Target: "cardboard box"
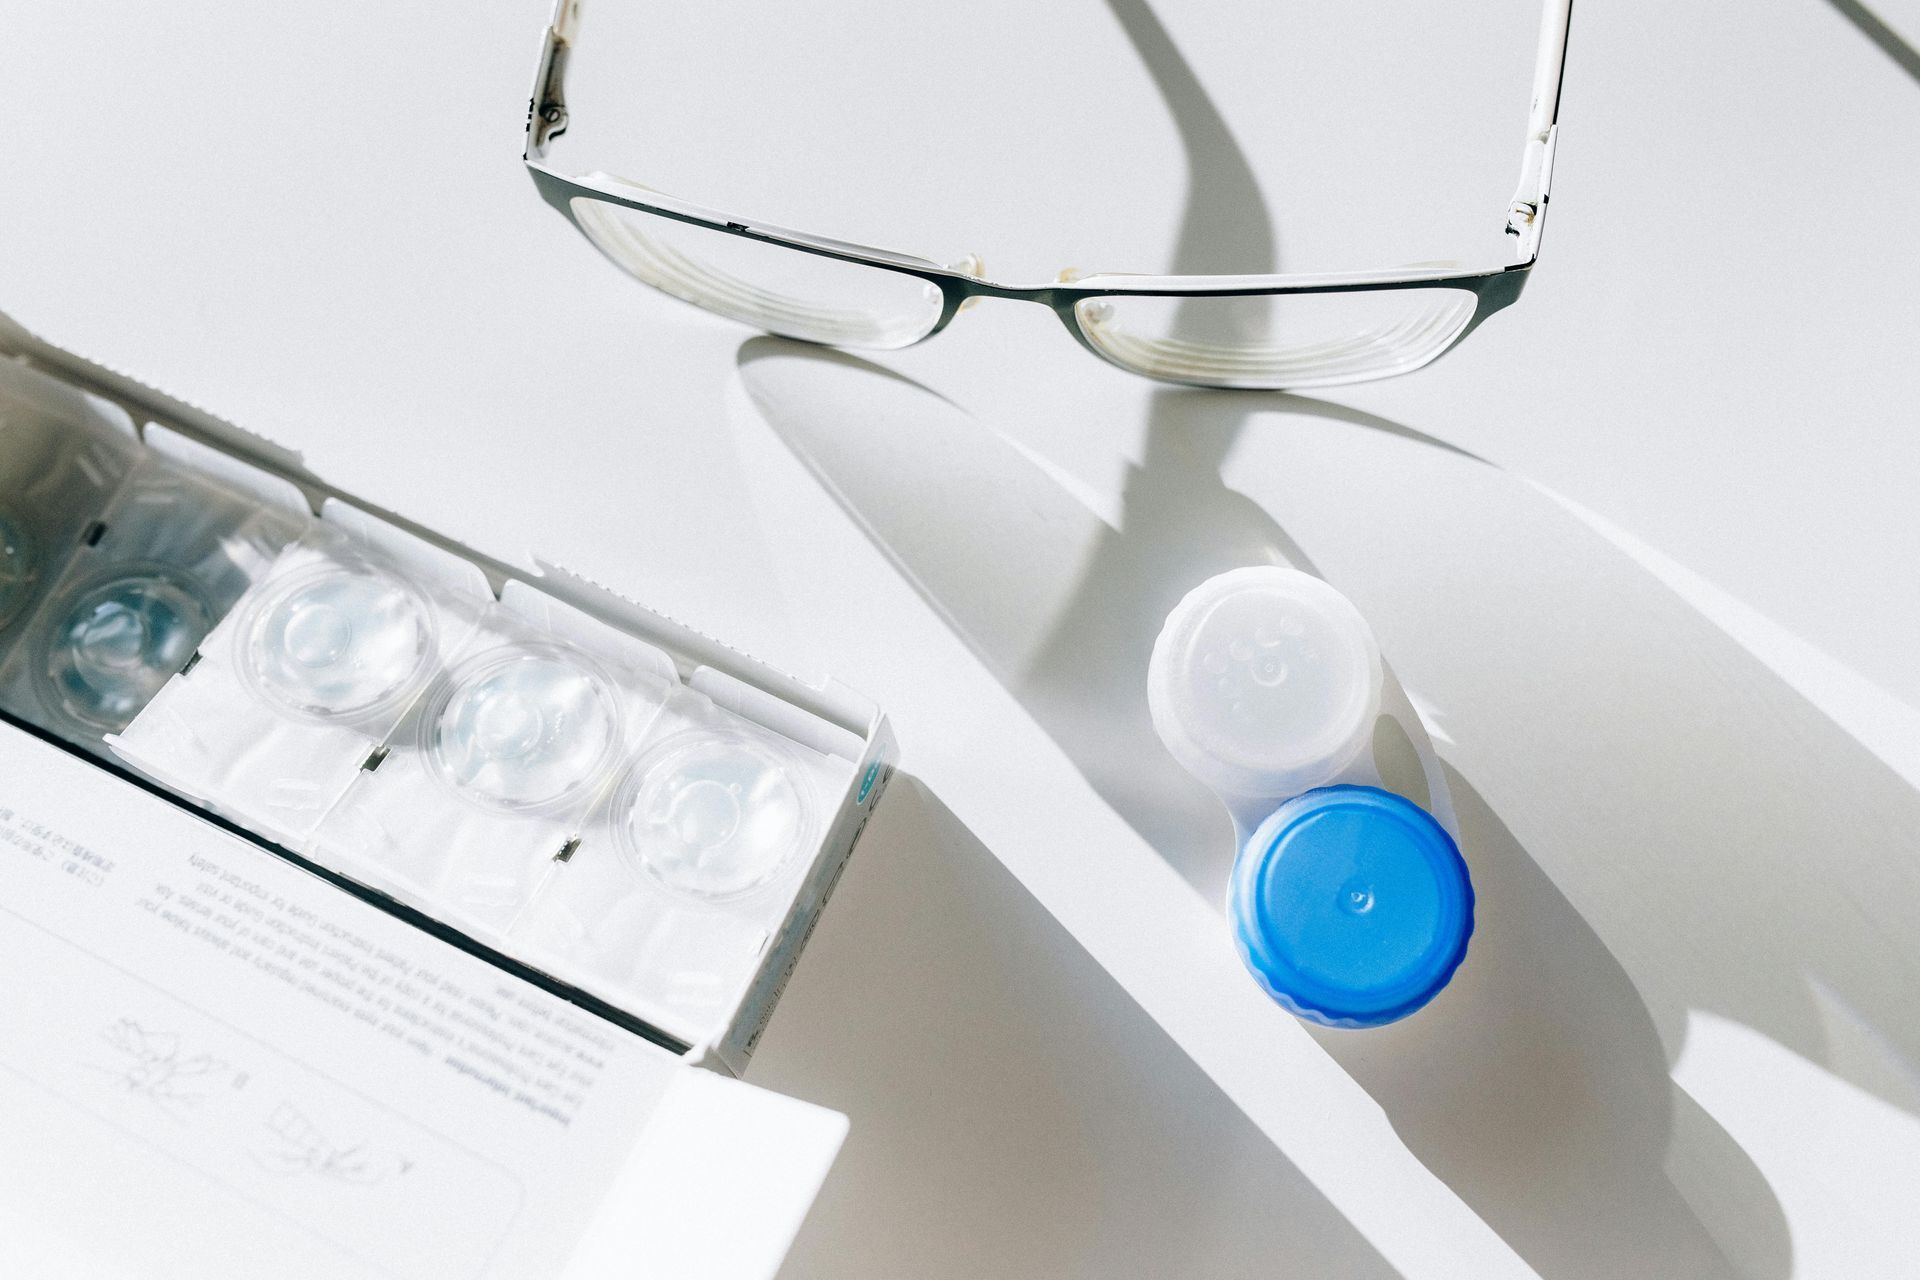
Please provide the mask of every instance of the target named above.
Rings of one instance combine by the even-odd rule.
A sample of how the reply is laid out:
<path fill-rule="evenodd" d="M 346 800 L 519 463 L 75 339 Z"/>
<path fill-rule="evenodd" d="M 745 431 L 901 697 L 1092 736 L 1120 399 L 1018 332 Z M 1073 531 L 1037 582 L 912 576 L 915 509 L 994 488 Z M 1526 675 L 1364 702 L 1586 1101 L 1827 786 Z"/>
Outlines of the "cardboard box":
<path fill-rule="evenodd" d="M 844 1134 L 844 1117 L 728 1079 L 743 1067 L 882 788 L 894 754 L 886 719 L 865 700 L 834 682 L 815 688 L 559 568 L 534 561 L 529 568 L 454 543 L 402 515 L 369 507 L 307 471 L 297 455 L 0 320 L 0 498 L 41 485 L 52 540 L 70 539 L 72 561 L 53 564 L 10 619 L 0 613 L 0 949 L 9 975 L 0 1037 L 0 1230 L 20 1242 L 21 1254 L 87 1274 L 770 1276 L 776 1268 Z M 116 534 L 78 517 L 149 461 L 187 485 L 240 496 L 266 513 L 247 525 L 255 583 L 235 583 L 217 608 L 257 587 L 259 566 L 304 534 L 373 529 L 396 552 L 470 570 L 483 611 L 511 608 L 667 656 L 654 674 L 677 696 L 771 736 L 820 764 L 823 793 L 807 847 L 758 908 L 766 916 L 748 965 L 698 1002 L 637 1008 L 620 984 L 551 953 L 511 925 L 443 910 L 430 884 L 382 881 L 312 831 L 260 830 L 235 819 L 248 807 L 171 788 L 127 744 L 143 740 L 138 717 L 123 734 L 66 734 L 42 704 L 48 687 L 19 654 L 74 563 L 101 558 Z M 85 491 L 51 500 L 28 439 L 45 439 L 48 423 L 88 443 L 67 479 Z M 553 886 L 588 884 L 578 860 L 608 856 L 577 833 L 539 871 L 538 902 Z M 194 681 L 198 649 L 145 711 Z M 356 786 L 377 774 L 394 744 L 382 741 L 362 765 Z"/>

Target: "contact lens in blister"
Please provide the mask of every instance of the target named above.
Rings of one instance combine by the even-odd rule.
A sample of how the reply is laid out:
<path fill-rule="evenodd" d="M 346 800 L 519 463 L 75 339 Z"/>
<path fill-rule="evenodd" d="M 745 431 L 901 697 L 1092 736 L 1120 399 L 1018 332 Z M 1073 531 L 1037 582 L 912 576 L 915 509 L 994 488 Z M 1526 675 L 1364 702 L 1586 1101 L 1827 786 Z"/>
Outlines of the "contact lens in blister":
<path fill-rule="evenodd" d="M 582 797 L 599 784 L 619 743 L 620 706 L 611 680 L 584 654 L 556 646 L 529 645 L 504 648 L 479 657 L 455 674 L 435 698 L 422 724 L 422 748 L 434 772 L 457 792 L 499 808 L 516 811 L 555 807 Z"/>
<path fill-rule="evenodd" d="M 213 611 L 196 582 L 186 575 L 162 565 L 138 565 L 83 583 L 53 604 L 39 671 L 43 692 L 52 707 L 86 727 L 105 733 L 123 730 L 172 676 L 185 666 L 213 624 Z"/>
<path fill-rule="evenodd" d="M 0 629 L 4 629 L 18 617 L 29 600 L 37 575 L 37 556 L 34 544 L 23 525 L 11 516 L 4 508 L 0 508 Z"/>
<path fill-rule="evenodd" d="M 321 720 L 350 719 L 391 707 L 422 685 L 434 655 L 433 612 L 419 591 L 403 580 L 373 567 L 332 565 L 287 578 L 261 597 L 242 632 L 240 664 L 253 686 L 272 701 L 304 717 Z"/>
<path fill-rule="evenodd" d="M 620 791 L 614 811 L 615 834 L 627 854 L 645 873 L 672 890 L 703 898 L 725 898 L 744 893 L 771 880 L 805 842 L 813 815 L 796 761 L 768 745 L 742 734 L 691 732 L 665 742 L 639 762 Z"/>

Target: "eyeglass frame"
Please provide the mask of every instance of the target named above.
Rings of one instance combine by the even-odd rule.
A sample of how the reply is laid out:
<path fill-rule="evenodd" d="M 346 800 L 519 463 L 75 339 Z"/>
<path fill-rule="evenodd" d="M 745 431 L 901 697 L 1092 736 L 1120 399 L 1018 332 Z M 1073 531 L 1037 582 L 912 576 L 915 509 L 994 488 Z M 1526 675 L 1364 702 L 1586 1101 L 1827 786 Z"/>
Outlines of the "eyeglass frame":
<path fill-rule="evenodd" d="M 539 65 L 528 106 L 523 160 L 541 196 L 592 243 L 599 243 L 577 218 L 571 202 L 581 197 L 788 249 L 916 277 L 941 290 L 942 311 L 930 330 L 900 347 L 922 344 L 944 330 L 968 302 L 982 297 L 1034 302 L 1051 308 L 1079 344 L 1100 359 L 1131 374 L 1164 382 L 1213 388 L 1221 384 L 1149 373 L 1116 359 L 1086 336 L 1076 307 L 1080 302 L 1112 297 L 1202 298 L 1354 293 L 1443 288 L 1471 292 L 1474 314 L 1446 344 L 1407 368 L 1322 381 L 1320 385 L 1377 380 L 1423 368 L 1454 349 L 1488 318 L 1518 300 L 1538 259 L 1549 202 L 1572 0 L 1544 0 L 1534 83 L 1519 182 L 1506 211 L 1505 233 L 1517 237 L 1520 261 L 1501 267 L 1463 272 L 1453 267 L 1300 274 L 1227 275 L 1167 275 L 1104 273 L 1033 286 L 1007 285 L 923 258 L 738 217 L 603 174 L 567 176 L 543 163 L 549 147 L 569 126 L 563 79 L 577 32 L 582 0 L 558 0 L 544 33 Z"/>

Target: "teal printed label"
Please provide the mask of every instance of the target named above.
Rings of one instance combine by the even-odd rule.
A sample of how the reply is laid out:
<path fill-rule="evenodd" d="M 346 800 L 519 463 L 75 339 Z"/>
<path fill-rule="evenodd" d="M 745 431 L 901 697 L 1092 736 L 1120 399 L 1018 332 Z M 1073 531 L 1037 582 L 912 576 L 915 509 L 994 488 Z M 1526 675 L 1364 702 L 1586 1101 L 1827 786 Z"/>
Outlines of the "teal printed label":
<path fill-rule="evenodd" d="M 870 794 L 878 777 L 881 767 L 880 762 L 876 760 L 868 766 L 862 779 L 856 798 L 856 804 L 864 804 Z"/>

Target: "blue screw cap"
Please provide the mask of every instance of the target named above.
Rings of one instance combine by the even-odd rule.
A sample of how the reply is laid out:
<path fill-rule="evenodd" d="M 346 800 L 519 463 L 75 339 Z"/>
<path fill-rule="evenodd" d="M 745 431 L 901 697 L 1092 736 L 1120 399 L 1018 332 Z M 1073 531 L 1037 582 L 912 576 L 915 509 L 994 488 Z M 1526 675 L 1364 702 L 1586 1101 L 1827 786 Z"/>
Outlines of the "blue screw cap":
<path fill-rule="evenodd" d="M 1356 1028 L 1384 1025 L 1424 1007 L 1447 983 L 1464 957 L 1473 928 L 1474 897 L 1466 865 L 1450 835 L 1421 806 L 1372 786 L 1335 785 L 1306 792 L 1282 804 L 1250 837 L 1234 867 L 1229 899 L 1231 926 L 1244 962 L 1271 997 L 1296 1015 L 1325 1025 Z"/>

